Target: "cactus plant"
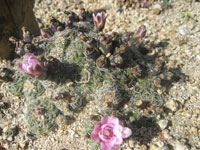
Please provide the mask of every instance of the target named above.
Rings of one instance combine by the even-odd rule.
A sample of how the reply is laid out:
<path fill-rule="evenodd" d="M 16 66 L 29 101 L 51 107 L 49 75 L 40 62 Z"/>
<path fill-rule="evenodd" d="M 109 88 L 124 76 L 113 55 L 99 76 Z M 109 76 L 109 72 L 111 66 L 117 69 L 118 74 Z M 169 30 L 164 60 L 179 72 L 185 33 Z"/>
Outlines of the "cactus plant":
<path fill-rule="evenodd" d="M 57 126 L 56 123 L 56 118 L 59 114 L 60 113 L 59 111 L 55 106 L 55 105 L 48 101 L 50 100 L 47 99 L 36 99 L 38 100 L 31 101 L 31 102 L 27 107 L 27 111 L 25 117 L 27 124 L 27 125 L 30 130 L 31 131 L 36 134 L 45 134 L 53 130 Z"/>
<path fill-rule="evenodd" d="M 33 53 L 35 59 L 43 65 L 46 77 L 41 80 L 27 74 L 25 75 L 16 70 L 16 76 L 13 83 L 8 83 L 7 86 L 10 92 L 15 95 L 24 95 L 27 100 L 27 103 L 30 103 L 27 108 L 26 119 L 29 129 L 33 132 L 42 134 L 47 133 L 56 126 L 56 118 L 60 112 L 60 114 L 66 116 L 75 116 L 79 114 L 89 101 L 94 101 L 98 107 L 99 105 L 98 112 L 103 115 L 109 115 L 114 111 L 120 115 L 119 107 L 123 107 L 129 100 L 132 104 L 136 100 L 137 94 L 135 85 L 143 80 L 144 76 L 148 76 L 151 71 L 147 71 L 151 65 L 148 57 L 139 50 L 132 33 L 125 34 L 113 33 L 109 35 L 101 33 L 96 28 L 92 22 L 92 13 L 85 13 L 84 11 L 83 16 L 78 16 L 74 13 L 68 13 L 69 19 L 67 23 L 62 23 L 54 18 L 52 19 L 50 28 L 41 31 L 41 36 L 35 37 L 31 37 L 32 41 L 20 40 L 15 39 L 13 43 L 18 46 L 22 43 L 20 56 L 16 62 L 15 60 L 15 66 L 18 66 L 17 62 L 21 62 L 24 53 Z M 154 89 L 152 87 L 142 88 L 147 85 L 139 84 L 140 95 L 147 94 L 147 98 L 151 98 L 152 102 L 151 94 L 155 96 L 155 91 L 148 93 L 148 90 Z M 137 37 L 137 40 L 146 35 L 143 29 Z M 23 50 L 27 44 L 32 45 L 29 50 Z M 135 107 L 131 105 L 128 109 L 123 111 L 128 112 Z M 159 96 L 155 100 L 160 101 Z"/>

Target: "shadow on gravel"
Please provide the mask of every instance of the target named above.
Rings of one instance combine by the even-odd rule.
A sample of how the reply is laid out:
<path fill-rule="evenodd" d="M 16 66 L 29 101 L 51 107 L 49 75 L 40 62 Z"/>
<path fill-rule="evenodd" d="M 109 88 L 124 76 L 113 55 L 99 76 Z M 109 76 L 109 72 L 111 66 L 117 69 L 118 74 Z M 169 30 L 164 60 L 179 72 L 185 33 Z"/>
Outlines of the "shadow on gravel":
<path fill-rule="evenodd" d="M 151 117 L 142 116 L 140 119 L 132 122 L 129 127 L 132 129 L 133 133 L 131 137 L 133 138 L 133 140 L 137 141 L 141 144 L 146 144 L 150 142 L 154 137 L 158 136 L 158 134 L 160 130 L 158 124 L 156 122 L 155 118 Z"/>
<path fill-rule="evenodd" d="M 170 79 L 167 79 L 167 73 L 165 72 L 163 72 L 164 77 L 161 81 L 161 86 L 165 87 L 166 88 L 166 92 L 168 93 L 170 89 L 173 85 L 173 83 L 175 83 L 179 81 L 184 82 L 186 79 L 187 81 L 188 76 L 183 73 L 180 71 L 182 69 L 178 68 L 170 68 L 168 72 L 169 73 L 171 73 L 171 75 Z"/>
<path fill-rule="evenodd" d="M 65 117 L 67 120 L 67 125 L 69 125 L 73 124 L 76 120 L 74 116 L 72 116 L 66 115 Z"/>
<path fill-rule="evenodd" d="M 163 40 L 158 43 L 153 45 L 152 44 L 152 48 L 165 48 L 169 45 L 168 41 L 170 40 Z"/>
<path fill-rule="evenodd" d="M 121 92 L 121 94 L 122 100 L 117 103 L 119 104 L 114 105 L 113 108 L 115 111 L 122 109 L 126 103 L 127 104 L 130 100 L 130 96 L 128 92 L 124 90 L 119 91 Z"/>

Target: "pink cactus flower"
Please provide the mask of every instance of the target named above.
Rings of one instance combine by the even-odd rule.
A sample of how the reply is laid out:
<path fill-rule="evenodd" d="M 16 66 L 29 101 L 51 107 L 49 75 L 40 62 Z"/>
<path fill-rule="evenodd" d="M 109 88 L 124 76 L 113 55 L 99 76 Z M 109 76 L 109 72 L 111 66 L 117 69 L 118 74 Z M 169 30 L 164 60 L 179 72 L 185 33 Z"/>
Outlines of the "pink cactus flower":
<path fill-rule="evenodd" d="M 21 71 L 27 74 L 37 78 L 40 79 L 44 79 L 46 75 L 46 72 L 42 63 L 31 53 L 26 53 L 25 56 L 25 60 L 23 60 L 20 64 L 19 62 L 19 67 Z"/>
<path fill-rule="evenodd" d="M 119 119 L 115 117 L 112 118 L 112 117 L 105 116 L 95 127 L 91 134 L 91 137 L 94 141 L 102 143 L 101 144 L 101 149 L 104 150 L 111 150 L 118 149 L 119 147 L 123 142 L 123 138 L 127 138 L 127 137 L 131 136 L 132 132 L 130 128 L 126 127 L 123 126 L 123 125 Z"/>
<path fill-rule="evenodd" d="M 100 13 L 97 13 L 96 17 L 94 13 L 93 14 L 93 21 L 96 28 L 96 29 L 101 30 L 104 28 L 105 24 L 106 18 L 103 12 L 98 12 Z"/>

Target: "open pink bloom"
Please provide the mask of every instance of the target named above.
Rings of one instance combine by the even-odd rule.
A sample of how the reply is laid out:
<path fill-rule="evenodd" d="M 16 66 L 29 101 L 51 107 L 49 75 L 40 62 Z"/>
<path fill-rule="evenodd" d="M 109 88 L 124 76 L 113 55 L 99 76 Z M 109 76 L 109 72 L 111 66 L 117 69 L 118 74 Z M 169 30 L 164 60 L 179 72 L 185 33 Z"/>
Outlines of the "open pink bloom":
<path fill-rule="evenodd" d="M 127 137 L 131 136 L 132 132 L 128 127 L 124 127 L 122 123 L 120 122 L 118 118 L 114 117 L 113 118 L 111 117 L 105 116 L 95 127 L 91 134 L 91 137 L 94 141 L 102 143 L 101 144 L 101 149 L 104 150 L 111 150 L 119 148 L 119 147 L 123 142 L 123 138 L 127 138 Z"/>
<path fill-rule="evenodd" d="M 46 76 L 46 74 L 43 64 L 31 53 L 26 53 L 25 56 L 25 60 L 23 60 L 20 64 L 19 62 L 19 67 L 21 71 L 32 76 L 37 78 L 42 79 Z"/>
<path fill-rule="evenodd" d="M 98 12 L 100 13 L 97 13 L 96 17 L 94 13 L 93 14 L 93 23 L 94 21 L 95 26 L 98 30 L 102 30 L 104 28 L 105 24 L 106 18 L 103 12 Z"/>

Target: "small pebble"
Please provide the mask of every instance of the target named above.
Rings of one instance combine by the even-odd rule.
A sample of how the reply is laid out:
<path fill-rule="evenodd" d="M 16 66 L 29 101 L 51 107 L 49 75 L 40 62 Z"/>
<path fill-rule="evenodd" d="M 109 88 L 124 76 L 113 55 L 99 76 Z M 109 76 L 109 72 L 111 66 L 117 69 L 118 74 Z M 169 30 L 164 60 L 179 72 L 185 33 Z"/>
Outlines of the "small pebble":
<path fill-rule="evenodd" d="M 132 149 L 134 147 L 134 143 L 133 140 L 129 140 L 129 145 Z"/>
<path fill-rule="evenodd" d="M 198 129 L 195 127 L 191 127 L 191 129 L 190 129 L 194 135 L 198 136 Z"/>
<path fill-rule="evenodd" d="M 153 14 L 158 15 L 161 13 L 162 9 L 161 5 L 159 4 L 155 4 L 152 11 Z"/>
<path fill-rule="evenodd" d="M 178 141 L 176 141 L 174 145 L 174 150 L 189 150 L 189 149 L 185 144 L 181 143 Z"/>
<path fill-rule="evenodd" d="M 168 124 L 168 120 L 160 120 L 158 123 L 159 127 L 160 125 L 161 130 L 165 129 L 166 128 Z"/>
<path fill-rule="evenodd" d="M 184 35 L 188 35 L 190 32 L 189 28 L 187 26 L 183 25 L 178 28 L 180 34 L 186 36 Z"/>
<path fill-rule="evenodd" d="M 121 8 L 119 8 L 115 11 L 121 13 L 123 12 L 123 9 Z"/>
<path fill-rule="evenodd" d="M 161 150 L 170 150 L 170 147 L 165 145 L 165 146 L 162 147 Z"/>
<path fill-rule="evenodd" d="M 161 149 L 157 146 L 152 144 L 150 144 L 150 146 L 149 150 L 159 150 Z"/>
<path fill-rule="evenodd" d="M 167 101 L 165 105 L 166 105 L 166 107 L 170 109 L 170 110 L 174 112 L 177 111 L 178 107 L 178 103 L 177 102 L 173 100 L 168 100 L 170 101 Z"/>

